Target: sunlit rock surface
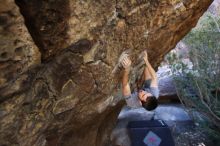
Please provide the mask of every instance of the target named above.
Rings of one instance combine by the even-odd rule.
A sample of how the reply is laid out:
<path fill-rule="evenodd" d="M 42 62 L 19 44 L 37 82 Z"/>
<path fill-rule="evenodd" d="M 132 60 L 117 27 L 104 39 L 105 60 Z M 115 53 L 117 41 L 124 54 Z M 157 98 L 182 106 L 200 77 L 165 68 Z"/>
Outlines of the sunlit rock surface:
<path fill-rule="evenodd" d="M 158 80 L 158 84 L 160 92 L 160 100 L 165 99 L 173 99 L 177 98 L 178 99 L 176 90 L 171 70 L 168 65 L 163 65 L 165 66 L 160 66 L 158 69 L 157 74 Z"/>
<path fill-rule="evenodd" d="M 110 144 L 110 133 L 116 121 L 119 112 L 124 103 L 119 94 L 120 90 L 119 82 L 120 72 L 117 68 L 118 58 L 123 51 L 129 49 L 133 64 L 131 85 L 142 69 L 141 65 L 137 67 L 139 53 L 145 49 L 148 50 L 150 62 L 156 68 L 162 60 L 164 55 L 175 46 L 178 41 L 194 26 L 199 18 L 208 7 L 212 0 L 194 1 L 166 0 L 162 1 L 154 0 L 144 0 L 140 1 L 134 0 L 111 1 L 113 0 L 98 1 L 90 0 L 86 1 L 56 0 L 46 0 L 42 1 L 36 0 L 3 0 L 0 6 L 0 88 L 0 145 L 11 146 L 52 146 L 56 145 L 61 146 L 95 146 L 106 146 Z"/>

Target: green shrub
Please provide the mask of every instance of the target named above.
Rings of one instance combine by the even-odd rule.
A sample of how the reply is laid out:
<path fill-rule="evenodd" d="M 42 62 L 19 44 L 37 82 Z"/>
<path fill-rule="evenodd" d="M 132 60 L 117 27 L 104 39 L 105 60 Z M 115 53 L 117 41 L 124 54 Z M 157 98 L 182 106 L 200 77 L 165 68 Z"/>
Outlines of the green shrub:
<path fill-rule="evenodd" d="M 205 127 L 205 130 L 213 137 L 220 140 L 220 136 L 217 130 L 220 130 L 220 27 L 219 29 L 220 22 L 220 18 L 212 15 L 211 13 L 207 12 L 200 20 L 198 24 L 182 41 L 190 48 L 189 53 L 189 58 L 193 65 L 192 68 L 174 53 L 169 54 L 166 58 L 170 65 L 172 71 L 177 92 L 180 99 L 183 104 L 190 108 L 200 112 L 206 116 L 208 120 L 208 124 L 201 123 L 202 127 Z"/>

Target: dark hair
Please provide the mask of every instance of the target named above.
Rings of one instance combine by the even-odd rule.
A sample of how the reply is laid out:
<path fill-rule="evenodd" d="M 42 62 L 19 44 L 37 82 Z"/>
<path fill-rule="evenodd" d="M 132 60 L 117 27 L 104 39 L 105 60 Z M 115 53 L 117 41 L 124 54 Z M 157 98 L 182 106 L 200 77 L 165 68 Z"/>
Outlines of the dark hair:
<path fill-rule="evenodd" d="M 141 101 L 142 103 L 143 108 L 144 108 L 149 111 L 153 110 L 158 106 L 158 102 L 156 98 L 157 97 L 151 96 L 149 98 L 148 96 L 145 103 L 145 101 Z"/>

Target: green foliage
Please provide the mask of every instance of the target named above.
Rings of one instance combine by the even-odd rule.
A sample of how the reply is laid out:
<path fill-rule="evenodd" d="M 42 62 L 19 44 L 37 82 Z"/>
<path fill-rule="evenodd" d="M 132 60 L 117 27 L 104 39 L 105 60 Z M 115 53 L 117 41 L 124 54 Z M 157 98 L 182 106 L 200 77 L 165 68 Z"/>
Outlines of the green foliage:
<path fill-rule="evenodd" d="M 206 131 L 212 135 L 216 136 L 220 138 L 219 134 L 216 134 L 216 128 L 214 130 L 210 125 L 217 127 L 217 129 L 220 129 L 220 27 L 219 29 L 220 22 L 220 18 L 213 16 L 211 13 L 207 12 L 201 19 L 198 24 L 182 41 L 190 48 L 189 54 L 189 58 L 193 65 L 191 68 L 190 66 L 173 53 L 169 54 L 166 58 L 170 64 L 179 97 L 183 104 L 196 110 L 204 114 L 208 117 L 210 126 L 205 126 Z"/>

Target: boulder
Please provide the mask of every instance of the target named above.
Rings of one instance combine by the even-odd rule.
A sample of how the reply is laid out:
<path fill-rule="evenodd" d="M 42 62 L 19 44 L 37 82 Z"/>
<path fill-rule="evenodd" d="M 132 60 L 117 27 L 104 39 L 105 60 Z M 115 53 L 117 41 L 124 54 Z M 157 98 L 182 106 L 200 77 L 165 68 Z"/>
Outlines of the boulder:
<path fill-rule="evenodd" d="M 126 0 L 116 1 L 111 0 L 99 1 L 89 0 L 85 1 L 79 0 L 74 1 L 68 0 L 46 0 L 42 1 L 36 0 L 5 0 L 1 2 L 0 11 L 0 93 L 0 145 L 9 146 L 84 146 L 105 146 L 110 145 L 110 134 L 115 124 L 118 115 L 122 107 L 125 103 L 120 94 L 120 70 L 117 65 L 119 56 L 125 51 L 129 52 L 133 63 L 131 84 L 134 85 L 135 80 L 143 68 L 143 66 L 137 67 L 139 54 L 145 49 L 147 49 L 150 61 L 155 69 L 160 64 L 165 54 L 175 47 L 176 43 L 188 32 L 195 26 L 200 16 L 206 11 L 212 0 L 195 1 L 167 0 L 162 1 L 156 0 Z"/>

